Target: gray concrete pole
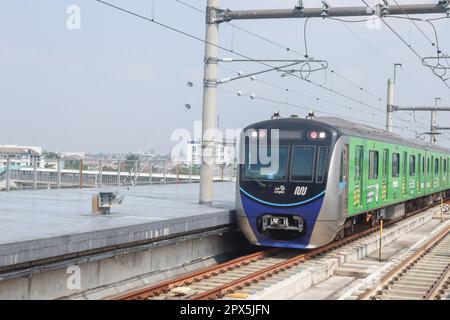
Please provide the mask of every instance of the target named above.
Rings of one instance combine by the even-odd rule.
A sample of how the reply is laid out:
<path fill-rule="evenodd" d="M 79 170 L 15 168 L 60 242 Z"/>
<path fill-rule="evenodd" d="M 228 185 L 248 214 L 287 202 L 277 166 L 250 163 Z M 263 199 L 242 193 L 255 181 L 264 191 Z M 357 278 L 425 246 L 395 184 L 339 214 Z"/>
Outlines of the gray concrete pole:
<path fill-rule="evenodd" d="M 200 177 L 200 204 L 211 204 L 213 200 L 213 171 L 215 159 L 215 140 L 217 104 L 217 87 L 218 65 L 219 26 L 215 19 L 219 5 L 219 0 L 207 0 L 207 8 L 205 46 L 204 84 L 203 105 L 202 134 L 202 163 Z"/>
<path fill-rule="evenodd" d="M 57 161 L 57 189 L 60 189 L 61 187 L 61 178 L 62 174 L 61 176 L 62 164 L 62 160 L 58 158 Z"/>
<path fill-rule="evenodd" d="M 134 184 L 137 185 L 138 183 L 138 161 L 140 160 L 136 160 L 134 164 Z"/>
<path fill-rule="evenodd" d="M 103 184 L 103 161 L 101 160 L 99 160 L 99 179 L 98 184 L 99 188 L 102 188 Z"/>
<path fill-rule="evenodd" d="M 79 172 L 80 179 L 79 184 L 79 188 L 82 189 L 83 187 L 83 161 L 81 158 L 79 161 L 79 167 L 80 165 Z"/>
<path fill-rule="evenodd" d="M 120 167 L 121 165 L 121 161 L 119 160 L 118 159 L 117 175 L 117 183 L 118 187 L 121 187 L 121 171 Z"/>
<path fill-rule="evenodd" d="M 149 184 L 152 185 L 153 183 L 153 165 L 150 161 L 149 166 Z"/>
<path fill-rule="evenodd" d="M 390 79 L 388 81 L 387 102 L 387 111 L 386 126 L 386 130 L 389 132 L 393 132 L 393 115 L 394 95 L 394 81 Z"/>
<path fill-rule="evenodd" d="M 163 160 L 163 183 L 166 184 L 167 184 L 167 164 L 166 160 Z"/>
<path fill-rule="evenodd" d="M 37 190 L 37 157 L 33 157 L 33 189 L 36 190 Z"/>
<path fill-rule="evenodd" d="M 192 183 L 192 164 L 189 164 L 189 183 Z"/>
<path fill-rule="evenodd" d="M 436 124 L 437 115 L 437 111 L 435 110 L 433 111 L 431 111 L 431 129 L 430 142 L 431 144 L 435 144 L 436 142 L 436 130 L 437 122 Z"/>
<path fill-rule="evenodd" d="M 5 183 L 6 185 L 6 191 L 10 191 L 10 177 L 11 161 L 9 156 L 7 157 L 6 174 L 6 179 Z"/>

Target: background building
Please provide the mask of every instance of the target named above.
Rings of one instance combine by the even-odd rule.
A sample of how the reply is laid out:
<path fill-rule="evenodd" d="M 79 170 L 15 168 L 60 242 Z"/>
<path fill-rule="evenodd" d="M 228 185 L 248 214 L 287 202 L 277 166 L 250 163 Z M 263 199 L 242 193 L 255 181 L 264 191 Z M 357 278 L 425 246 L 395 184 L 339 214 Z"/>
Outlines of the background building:
<path fill-rule="evenodd" d="M 0 145 L 0 170 L 5 169 L 9 160 L 11 168 L 15 167 L 28 166 L 33 166 L 34 160 L 36 159 L 38 167 L 41 167 L 43 164 L 41 160 L 42 154 L 42 148 L 37 146 L 28 146 L 6 145 Z"/>
<path fill-rule="evenodd" d="M 237 152 L 236 147 L 236 143 L 233 141 L 224 141 L 216 143 L 216 164 L 223 164 L 228 165 L 236 163 Z M 187 164 L 201 165 L 201 142 L 192 141 L 187 144 L 185 152 L 186 156 L 184 160 Z"/>

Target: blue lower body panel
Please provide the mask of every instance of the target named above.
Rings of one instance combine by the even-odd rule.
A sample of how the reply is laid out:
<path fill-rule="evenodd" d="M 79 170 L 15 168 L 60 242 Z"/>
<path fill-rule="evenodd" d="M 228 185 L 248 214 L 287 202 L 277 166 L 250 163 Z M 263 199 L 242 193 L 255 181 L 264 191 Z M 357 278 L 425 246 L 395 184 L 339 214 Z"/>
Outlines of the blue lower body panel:
<path fill-rule="evenodd" d="M 241 192 L 241 201 L 245 217 L 248 221 L 259 245 L 263 246 L 289 248 L 306 249 L 310 244 L 310 240 L 319 214 L 323 203 L 324 197 L 323 195 L 307 204 L 296 207 L 291 207 L 275 208 L 271 206 L 259 203 Z M 300 216 L 304 221 L 304 231 L 298 235 L 300 237 L 293 240 L 279 240 L 271 239 L 270 237 L 259 232 L 257 226 L 257 219 L 265 214 L 282 215 L 291 215 L 289 214 Z"/>

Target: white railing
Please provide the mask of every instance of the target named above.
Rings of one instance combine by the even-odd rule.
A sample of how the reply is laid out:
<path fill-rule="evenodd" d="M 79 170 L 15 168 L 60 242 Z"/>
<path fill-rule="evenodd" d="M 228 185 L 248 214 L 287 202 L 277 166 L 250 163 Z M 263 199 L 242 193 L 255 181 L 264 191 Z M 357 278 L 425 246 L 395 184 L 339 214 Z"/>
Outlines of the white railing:
<path fill-rule="evenodd" d="M 33 166 L 11 166 L 9 162 L 4 169 L 0 169 L 0 191 L 35 189 L 85 188 L 116 186 L 128 186 L 177 183 L 195 183 L 200 181 L 200 166 L 184 164 L 166 160 L 109 160 L 87 159 L 80 160 L 56 159 L 52 161 L 47 161 L 45 167 L 38 167 L 36 162 Z M 236 176 L 236 165 L 224 165 L 216 165 L 214 176 L 214 181 L 234 181 Z"/>

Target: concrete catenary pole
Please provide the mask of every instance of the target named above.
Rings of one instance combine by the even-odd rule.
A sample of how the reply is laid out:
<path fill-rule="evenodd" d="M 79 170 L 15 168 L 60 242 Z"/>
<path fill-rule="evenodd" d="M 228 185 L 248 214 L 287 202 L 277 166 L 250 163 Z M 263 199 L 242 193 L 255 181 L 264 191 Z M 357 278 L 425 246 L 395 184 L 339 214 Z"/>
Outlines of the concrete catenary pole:
<path fill-rule="evenodd" d="M 437 110 L 433 110 L 432 112 L 431 110 L 431 127 L 430 142 L 431 144 L 435 144 L 436 142 L 436 124 L 437 114 Z"/>
<path fill-rule="evenodd" d="M 218 62 L 219 28 L 219 24 L 215 19 L 217 11 L 219 8 L 219 0 L 207 0 L 205 51 L 203 107 L 202 132 L 202 163 L 200 176 L 200 204 L 211 204 L 213 200 L 213 171 L 215 159 L 215 144 L 216 118 L 217 88 Z"/>
<path fill-rule="evenodd" d="M 437 123 L 437 113 L 439 101 L 442 99 L 440 98 L 435 98 L 435 110 L 432 110 L 431 113 L 431 131 L 430 140 L 431 144 L 436 144 Z"/>
<path fill-rule="evenodd" d="M 393 132 L 393 116 L 394 96 L 394 81 L 390 79 L 388 80 L 387 101 L 387 111 L 386 126 L 386 130 L 389 132 Z"/>

